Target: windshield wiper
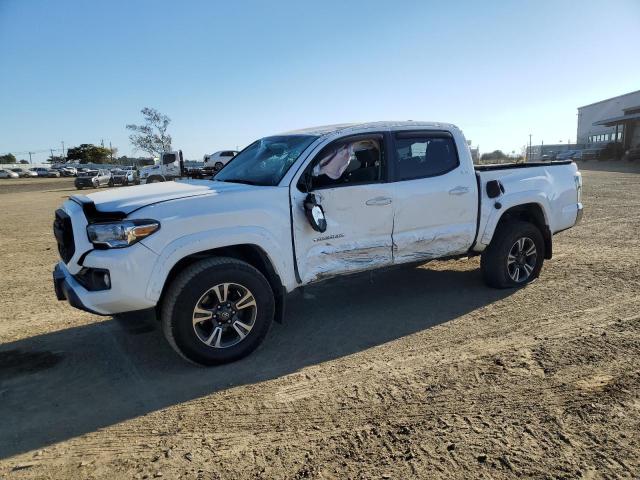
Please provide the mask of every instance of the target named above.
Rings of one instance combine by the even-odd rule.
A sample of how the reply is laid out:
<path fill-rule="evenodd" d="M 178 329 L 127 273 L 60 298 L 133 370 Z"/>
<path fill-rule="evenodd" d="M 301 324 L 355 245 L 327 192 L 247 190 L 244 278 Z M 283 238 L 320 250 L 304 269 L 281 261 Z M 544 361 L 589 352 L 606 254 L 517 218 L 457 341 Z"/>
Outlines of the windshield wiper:
<path fill-rule="evenodd" d="M 259 186 L 265 186 L 264 184 L 254 181 L 243 179 L 216 179 L 215 177 L 211 180 L 217 181 L 233 183 L 237 183 L 250 185 Z"/>

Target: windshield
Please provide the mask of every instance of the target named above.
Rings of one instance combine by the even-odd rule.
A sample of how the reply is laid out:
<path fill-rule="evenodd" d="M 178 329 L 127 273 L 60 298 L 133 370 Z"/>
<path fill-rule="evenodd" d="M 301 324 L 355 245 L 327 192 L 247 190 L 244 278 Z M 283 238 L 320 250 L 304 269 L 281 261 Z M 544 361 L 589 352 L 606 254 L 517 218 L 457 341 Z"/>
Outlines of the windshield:
<path fill-rule="evenodd" d="M 222 181 L 244 183 L 255 185 L 276 186 L 284 176 L 291 166 L 308 146 L 319 137 L 308 135 L 283 135 L 279 136 L 266 137 L 255 142 L 237 155 L 215 176 L 215 180 Z"/>

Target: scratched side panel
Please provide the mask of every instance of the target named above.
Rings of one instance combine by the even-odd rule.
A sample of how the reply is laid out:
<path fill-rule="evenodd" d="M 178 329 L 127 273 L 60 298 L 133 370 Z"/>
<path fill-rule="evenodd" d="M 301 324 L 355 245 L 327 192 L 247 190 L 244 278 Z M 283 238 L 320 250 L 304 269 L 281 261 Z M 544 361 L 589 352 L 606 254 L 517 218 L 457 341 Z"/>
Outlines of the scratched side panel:
<path fill-rule="evenodd" d="M 343 244 L 336 246 L 328 244 L 314 246 L 309 251 L 305 268 L 309 283 L 336 276 L 338 274 L 350 274 L 375 268 L 389 264 L 391 245 L 389 236 L 389 241 L 382 244 L 366 241 Z"/>
<path fill-rule="evenodd" d="M 434 259 L 466 251 L 472 242 L 467 225 L 455 224 L 453 225 L 441 226 L 428 231 L 415 231 L 406 233 L 403 235 L 394 236 L 394 263 L 403 263 Z"/>

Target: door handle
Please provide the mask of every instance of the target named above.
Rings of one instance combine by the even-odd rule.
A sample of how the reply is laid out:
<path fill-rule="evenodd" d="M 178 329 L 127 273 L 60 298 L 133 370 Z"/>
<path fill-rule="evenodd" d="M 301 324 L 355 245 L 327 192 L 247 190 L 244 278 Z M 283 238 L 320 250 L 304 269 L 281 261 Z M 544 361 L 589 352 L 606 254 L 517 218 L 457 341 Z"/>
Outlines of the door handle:
<path fill-rule="evenodd" d="M 379 206 L 388 205 L 392 203 L 392 199 L 388 197 L 376 197 L 371 199 L 370 199 L 365 202 L 367 206 Z"/>
<path fill-rule="evenodd" d="M 462 186 L 458 186 L 448 191 L 450 192 L 447 192 L 451 195 L 461 195 L 465 194 L 469 192 L 469 188 L 467 187 Z"/>

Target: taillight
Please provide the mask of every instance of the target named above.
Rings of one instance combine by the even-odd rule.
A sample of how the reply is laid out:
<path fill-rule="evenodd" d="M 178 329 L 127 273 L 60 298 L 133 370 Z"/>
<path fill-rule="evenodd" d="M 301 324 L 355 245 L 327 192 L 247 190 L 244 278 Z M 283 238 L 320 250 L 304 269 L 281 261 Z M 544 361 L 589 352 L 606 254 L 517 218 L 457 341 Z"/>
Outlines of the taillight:
<path fill-rule="evenodd" d="M 582 188 L 582 177 L 580 172 L 579 172 L 575 174 L 574 178 L 576 186 L 577 198 L 577 202 L 579 203 L 581 202 Z"/>

